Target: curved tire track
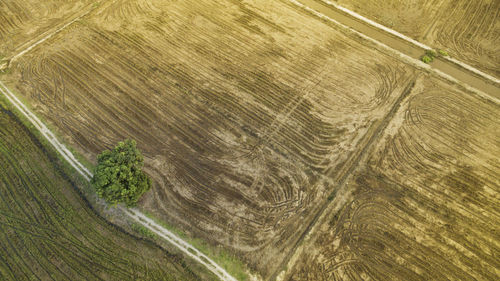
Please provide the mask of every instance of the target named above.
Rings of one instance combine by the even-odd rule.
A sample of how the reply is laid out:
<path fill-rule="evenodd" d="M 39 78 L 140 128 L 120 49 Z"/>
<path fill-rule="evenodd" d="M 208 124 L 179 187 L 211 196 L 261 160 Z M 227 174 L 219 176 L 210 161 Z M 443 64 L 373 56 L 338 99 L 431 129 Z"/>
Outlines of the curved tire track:
<path fill-rule="evenodd" d="M 147 217 L 143 213 L 136 209 L 125 210 L 120 207 L 121 211 L 133 220 L 139 223 L 162 238 L 166 240 L 178 248 L 184 253 L 203 265 L 222 280 L 235 281 L 237 280 L 205 255 L 183 240 L 171 232 Z M 64 144 L 60 143 L 54 135 L 14 94 L 0 81 L 0 91 L 14 106 L 20 112 L 24 115 L 43 136 L 63 157 L 72 167 L 88 181 L 92 178 L 93 174 L 82 164 L 76 159 L 72 153 L 68 150 Z"/>

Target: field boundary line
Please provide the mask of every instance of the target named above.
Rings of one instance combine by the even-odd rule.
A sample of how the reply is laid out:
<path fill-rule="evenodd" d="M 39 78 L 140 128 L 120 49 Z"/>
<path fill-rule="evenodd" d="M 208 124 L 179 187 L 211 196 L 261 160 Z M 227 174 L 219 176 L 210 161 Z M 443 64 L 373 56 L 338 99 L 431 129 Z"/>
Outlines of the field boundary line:
<path fill-rule="evenodd" d="M 79 162 L 69 150 L 60 142 L 58 140 L 55 136 L 37 116 L 33 113 L 6 87 L 4 83 L 0 81 L 0 90 L 9 101 L 20 112 L 27 118 L 29 122 L 33 124 L 36 129 L 46 138 L 63 157 L 66 161 L 70 163 L 87 181 L 90 181 L 92 174 L 83 164 Z"/>
<path fill-rule="evenodd" d="M 328 0 L 319 0 L 343 12 L 372 26 L 391 34 L 392 35 L 404 40 L 426 50 L 435 50 L 427 45 L 409 37 L 395 30 L 367 18 L 355 12 Z M 447 60 L 460 66 L 476 74 L 497 84 L 500 84 L 500 79 L 497 78 L 489 74 L 483 72 L 469 65 L 451 57 L 446 56 L 440 58 Z"/>
<path fill-rule="evenodd" d="M 346 25 L 305 5 L 297 0 L 287 0 L 297 6 L 318 17 L 323 20 L 329 21 L 354 34 L 372 43 L 388 52 L 390 52 L 398 56 L 400 60 L 418 69 L 427 71 L 461 87 L 467 91 L 474 93 L 482 98 L 490 100 L 500 105 L 500 93 L 496 95 L 489 94 L 466 83 L 459 80 L 458 79 L 447 74 L 438 69 L 434 68 L 428 64 L 426 64 L 419 60 L 413 58 L 408 55 L 397 50 Z"/>
<path fill-rule="evenodd" d="M 287 271 L 283 268 L 292 268 L 289 263 L 293 261 L 294 256 L 299 252 L 302 241 L 313 234 L 317 225 L 321 223 L 326 213 L 325 211 L 338 205 L 344 202 L 345 198 L 351 193 L 345 190 L 348 181 L 361 162 L 364 162 L 367 154 L 373 144 L 377 142 L 401 106 L 404 100 L 410 95 L 414 88 L 417 78 L 409 79 L 408 84 L 402 89 L 400 94 L 389 109 L 381 119 L 373 123 L 373 124 L 357 145 L 357 149 L 351 153 L 343 166 L 340 170 L 339 174 L 335 175 L 335 186 L 329 194 L 336 195 L 342 190 L 346 196 L 340 199 L 336 196 L 335 200 L 331 201 L 327 199 L 314 215 L 309 223 L 295 243 L 291 250 L 281 262 L 281 264 L 271 276 L 270 280 L 281 280 L 281 274 Z M 335 171 L 332 169 L 328 169 L 325 175 L 329 176 Z"/>
<path fill-rule="evenodd" d="M 219 278 L 224 281 L 238 281 L 216 263 L 193 246 L 162 226 L 158 224 L 137 209 L 133 208 L 128 210 L 120 206 L 118 208 L 130 218 L 139 223 L 154 233 L 179 249 L 185 254 L 192 258 L 204 266 Z M 76 159 L 72 152 L 67 149 L 65 145 L 61 143 L 42 121 L 8 89 L 4 83 L 0 80 L 0 91 L 19 112 L 27 118 L 27 119 L 43 136 L 72 167 L 88 181 L 93 177 L 92 172 L 87 169 L 83 164 Z"/>
<path fill-rule="evenodd" d="M 8 62 L 8 68 L 9 64 L 30 51 L 47 40 L 51 38 L 55 35 L 59 33 L 75 22 L 79 20 L 87 15 L 98 7 L 98 5 L 94 5 L 91 9 L 73 19 L 57 29 L 51 32 L 37 41 L 27 47 L 23 50 L 9 58 L 7 58 Z"/>

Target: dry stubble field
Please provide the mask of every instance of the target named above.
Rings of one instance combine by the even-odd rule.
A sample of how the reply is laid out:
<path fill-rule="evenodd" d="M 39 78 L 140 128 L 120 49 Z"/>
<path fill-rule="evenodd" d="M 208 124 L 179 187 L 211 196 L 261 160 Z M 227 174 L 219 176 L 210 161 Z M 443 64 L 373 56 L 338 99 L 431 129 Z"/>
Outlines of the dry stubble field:
<path fill-rule="evenodd" d="M 335 188 L 358 164 L 359 157 L 372 142 L 371 135 L 384 129 L 382 121 L 419 74 L 411 67 L 375 49 L 362 40 L 342 33 L 286 1 L 207 1 L 173 1 L 118 0 L 105 2 L 87 16 L 16 61 L 9 74 L 1 77 L 14 89 L 78 151 L 93 161 L 97 153 L 126 137 L 134 138 L 145 155 L 147 172 L 155 179 L 154 189 L 140 202 L 143 208 L 197 236 L 231 249 L 266 278 L 276 270 Z M 492 258 L 498 251 L 495 225 L 473 225 L 477 218 L 499 221 L 494 202 L 498 196 L 498 162 L 484 160 L 484 150 L 498 156 L 498 142 L 493 141 L 498 128 L 498 105 L 481 101 L 440 82 L 420 82 L 412 95 L 413 104 L 425 103 L 417 115 L 422 122 L 417 132 L 404 131 L 393 150 L 387 136 L 376 146 L 379 152 L 369 163 L 356 171 L 357 180 L 348 183 L 355 196 L 310 242 L 304 256 L 310 264 L 299 263 L 290 269 L 291 279 L 310 279 L 332 276 L 354 279 L 369 276 L 383 280 L 387 276 L 418 279 L 437 274 L 489 277 L 499 273 L 484 268 L 489 264 L 497 265 Z M 457 150 L 470 144 L 472 149 L 462 160 L 479 172 L 477 178 L 487 186 L 482 192 L 465 164 L 446 166 L 446 161 L 464 153 Z M 397 137 L 406 122 L 405 104 L 389 130 Z M 456 198 L 460 195 L 478 205 L 468 213 Z M 491 129 L 483 144 L 472 138 L 473 133 L 486 131 L 485 122 Z M 444 158 L 434 168 L 425 157 Z M 447 233 L 435 227 L 438 222 L 446 222 Z M 429 147 L 419 147 L 421 141 L 433 141 Z M 483 201 L 474 199 L 477 191 L 484 197 Z M 448 113 L 456 111 L 461 123 Z M 476 105 L 480 113 L 467 112 Z M 339 193 L 333 202 L 347 197 Z M 413 134 L 422 133 L 422 139 L 414 139 Z M 451 151 L 443 152 L 443 147 L 453 147 Z M 441 265 L 436 270 L 433 261 Z"/>
<path fill-rule="evenodd" d="M 404 103 L 389 125 L 384 135 L 368 155 L 367 161 L 358 167 L 345 189 L 354 192 L 340 212 L 330 214 L 313 238 L 308 242 L 293 269 L 289 270 L 286 280 L 497 280 L 500 275 L 500 264 L 498 256 L 500 252 L 499 234 L 500 212 L 500 160 L 500 114 L 499 105 L 453 88 L 430 77 L 426 77 L 418 82 L 409 98 Z"/>
<path fill-rule="evenodd" d="M 68 142 L 93 161 L 97 153 L 126 137 L 135 138 L 146 157 L 147 172 L 156 180 L 153 190 L 140 202 L 143 207 L 166 220 L 210 241 L 229 247 L 265 276 L 274 271 L 332 190 L 333 183 L 343 170 L 339 168 L 350 160 L 360 142 L 376 121 L 382 118 L 413 78 L 414 72 L 411 68 L 350 38 L 285 1 L 259 1 L 251 2 L 229 1 L 112 1 L 103 5 L 89 16 L 58 34 L 14 63 L 7 82 L 29 101 L 37 113 L 54 125 Z"/>
<path fill-rule="evenodd" d="M 495 0 L 383 0 L 367 1 L 363 0 L 330 0 L 352 10 L 432 47 L 447 50 L 451 56 L 470 65 L 494 76 L 500 77 L 500 1 Z"/>
<path fill-rule="evenodd" d="M 0 5 L 0 59 L 4 56 L 13 55 L 34 40 L 38 39 L 48 32 L 55 29 L 61 25 L 85 11 L 89 9 L 94 1 L 86 0 L 50 0 L 46 1 L 32 0 L 25 0 L 21 1 L 15 0 L 1 0 Z"/>

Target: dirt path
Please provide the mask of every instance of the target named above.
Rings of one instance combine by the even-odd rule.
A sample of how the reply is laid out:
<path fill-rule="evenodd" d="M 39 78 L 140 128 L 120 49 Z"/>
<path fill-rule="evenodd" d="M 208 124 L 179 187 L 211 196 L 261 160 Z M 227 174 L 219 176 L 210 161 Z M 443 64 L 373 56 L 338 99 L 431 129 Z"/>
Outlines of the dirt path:
<path fill-rule="evenodd" d="M 344 203 L 346 198 L 348 197 L 349 191 L 345 190 L 347 181 L 359 164 L 364 161 L 363 158 L 373 143 L 376 143 L 383 132 L 396 113 L 404 99 L 409 96 L 415 84 L 415 80 L 411 80 L 402 91 L 398 98 L 394 103 L 390 110 L 386 114 L 383 119 L 373 124 L 370 129 L 359 144 L 358 149 L 351 154 L 349 158 L 335 177 L 336 186 L 332 190 L 331 196 L 337 197 L 336 200 L 329 201 L 325 201 L 321 207 L 317 212 L 307 227 L 293 246 L 292 249 L 283 260 L 280 267 L 272 275 L 270 280 L 278 280 L 278 277 L 281 273 L 281 269 L 286 267 L 289 262 L 296 253 L 303 240 L 314 231 L 314 227 L 320 223 L 325 211 L 333 205 L 339 206 Z M 326 171 L 326 176 L 333 176 L 332 174 L 336 173 L 336 170 L 332 167 Z M 344 194 L 343 198 L 338 198 L 337 194 Z"/>
<path fill-rule="evenodd" d="M 409 58 L 419 61 L 420 57 L 424 54 L 426 50 L 431 50 L 432 48 L 408 37 L 389 28 L 372 21 L 356 13 L 327 0 L 289 0 L 293 3 L 323 18 L 328 19 L 344 27 L 349 28 L 365 38 L 373 40 Z M 439 57 L 430 64 L 437 74 L 449 80 L 450 77 L 457 82 L 465 83 L 473 88 L 485 93 L 496 100 L 500 99 L 500 80 L 473 67 L 450 57 Z"/>
<path fill-rule="evenodd" d="M 184 253 L 198 262 L 203 265 L 223 281 L 235 281 L 237 280 L 233 277 L 208 257 L 170 231 L 158 224 L 136 209 L 127 209 L 120 207 L 119 209 L 131 219 L 137 222 L 178 248 Z M 88 181 L 93 177 L 92 173 L 82 164 L 77 160 L 74 156 L 55 136 L 19 99 L 0 81 L 0 92 L 13 104 L 16 109 L 24 115 L 43 136 L 63 157 L 70 165 Z"/>
<path fill-rule="evenodd" d="M 376 42 L 383 45 L 420 64 L 419 57 L 432 48 L 376 23 L 353 12 L 328 1 L 318 0 L 289 0 L 294 4 L 324 19 L 330 20 L 355 32 L 362 37 Z M 437 74 L 449 80 L 450 75 L 453 80 L 463 82 L 484 93 L 491 99 L 498 103 L 500 96 L 500 80 L 459 61 L 446 57 L 440 58 L 430 66 L 437 69 Z M 349 177 L 362 160 L 365 153 L 385 129 L 399 107 L 402 101 L 411 91 L 415 82 L 409 83 L 393 106 L 373 132 L 369 133 L 364 137 L 367 141 L 348 161 L 337 178 L 337 187 L 332 194 L 340 193 Z M 292 258 L 296 254 L 302 240 L 313 232 L 315 227 L 327 209 L 335 204 L 339 205 L 338 199 L 331 202 L 326 202 L 314 217 L 310 224 L 297 241 L 293 248 L 283 261 L 277 271 L 272 274 L 271 280 L 278 280 L 281 274 L 280 269 L 286 268 Z"/>

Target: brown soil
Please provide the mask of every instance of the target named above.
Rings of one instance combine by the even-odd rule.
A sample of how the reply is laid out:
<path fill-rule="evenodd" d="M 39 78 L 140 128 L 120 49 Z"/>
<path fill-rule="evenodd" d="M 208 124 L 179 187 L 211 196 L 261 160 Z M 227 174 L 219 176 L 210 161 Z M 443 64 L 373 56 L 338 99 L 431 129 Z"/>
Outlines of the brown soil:
<path fill-rule="evenodd" d="M 389 125 L 383 138 L 373 149 L 366 164 L 359 167 L 346 188 L 352 195 L 341 211 L 330 214 L 304 249 L 293 269 L 289 271 L 286 280 L 493 280 L 498 279 L 500 264 L 496 255 L 500 250 L 498 243 L 499 208 L 500 142 L 499 106 L 455 89 L 428 77 L 418 83 L 415 90 Z"/>
<path fill-rule="evenodd" d="M 450 0 L 378 0 L 374 1 L 356 0 L 332 0 L 339 4 L 424 43 L 432 47 L 447 50 L 451 56 L 458 59 L 498 78 L 500 77 L 500 1 L 490 0 L 460 0 L 456 1 Z"/>
<path fill-rule="evenodd" d="M 154 188 L 141 200 L 141 207 L 195 236 L 232 250 L 266 278 L 281 269 L 281 262 L 287 261 L 308 228 L 313 227 L 330 194 L 342 185 L 350 192 L 336 194 L 333 203 L 343 209 L 340 213 L 332 212 L 328 222 L 320 220 L 297 263 L 289 269 L 288 279 L 309 280 L 364 279 L 422 279 L 445 276 L 484 279 L 497 275 L 498 263 L 492 258 L 498 250 L 494 226 L 498 224 L 498 160 L 498 106 L 429 77 L 417 83 L 411 95 L 399 106 L 404 93 L 420 74 L 390 54 L 380 52 L 359 37 L 348 35 L 287 1 L 248 0 L 194 1 L 174 1 L 119 0 L 106 2 L 90 14 L 12 63 L 11 73 L 2 77 L 14 89 L 77 150 L 93 162 L 98 152 L 127 137 L 135 139 L 146 158 L 146 170 L 155 180 Z M 498 60 L 492 59 L 483 65 L 488 69 L 498 69 Z M 477 32 L 478 39 L 495 33 L 490 27 L 488 35 Z"/>
<path fill-rule="evenodd" d="M 23 57 L 13 65 L 11 79 L 19 92 L 29 99 L 35 110 L 56 127 L 78 150 L 91 159 L 100 151 L 127 137 L 135 138 L 146 157 L 147 171 L 157 182 L 141 203 L 148 210 L 196 235 L 231 248 L 265 276 L 275 269 L 291 245 L 295 243 L 329 193 L 339 169 L 357 150 L 357 144 L 376 121 L 382 118 L 413 77 L 411 68 L 346 36 L 287 2 L 198 1 L 194 3 L 162 1 L 118 1 L 107 4 Z"/>
<path fill-rule="evenodd" d="M 0 4 L 0 60 L 2 56 L 8 56 L 16 53 L 31 42 L 43 36 L 82 12 L 89 9 L 91 5 L 94 1 L 88 0 L 46 0 L 42 1 L 38 0 L 25 0 L 21 1 L 11 0 L 2 0 Z"/>

